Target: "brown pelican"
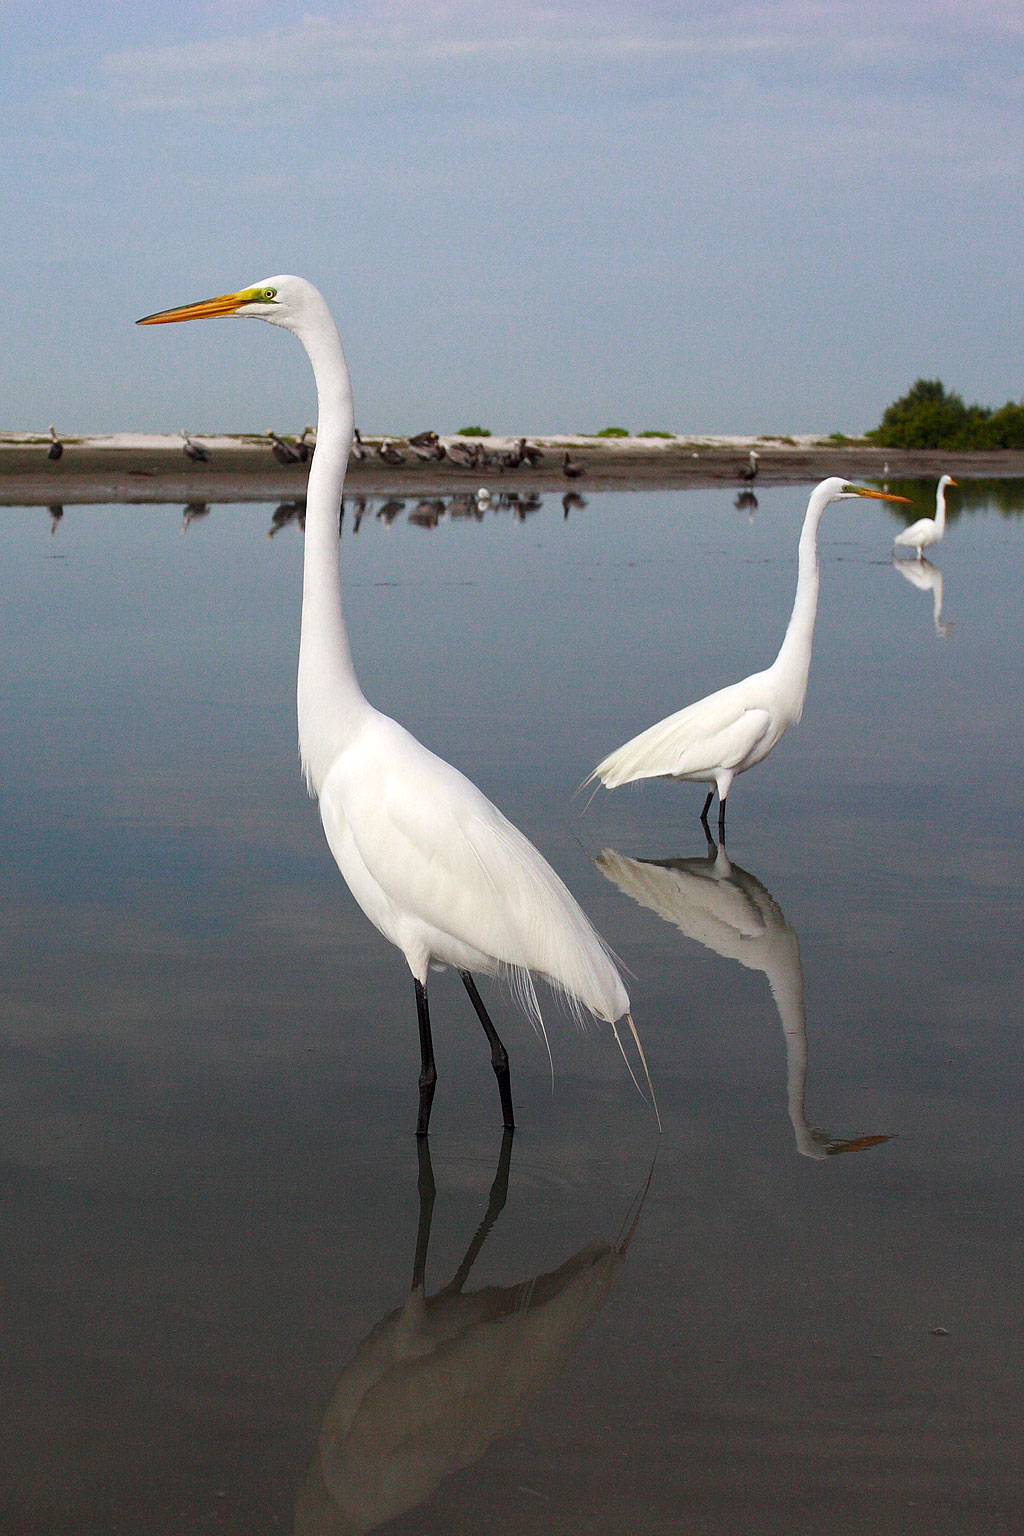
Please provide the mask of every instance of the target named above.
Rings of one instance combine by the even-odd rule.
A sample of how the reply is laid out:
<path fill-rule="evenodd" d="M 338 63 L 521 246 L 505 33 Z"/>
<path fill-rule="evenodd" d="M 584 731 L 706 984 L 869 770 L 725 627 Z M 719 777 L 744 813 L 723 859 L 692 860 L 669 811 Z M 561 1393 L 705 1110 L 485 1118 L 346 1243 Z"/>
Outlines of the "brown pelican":
<path fill-rule="evenodd" d="M 182 440 L 182 450 L 185 456 L 192 462 L 204 463 L 209 461 L 209 451 L 204 447 L 193 440 L 183 428 L 180 433 Z"/>
<path fill-rule="evenodd" d="M 362 441 L 358 427 L 353 427 L 353 439 L 350 451 L 350 458 L 359 461 L 364 461 L 368 456 L 368 450 Z"/>
<path fill-rule="evenodd" d="M 405 462 L 405 456 L 386 438 L 382 443 L 378 444 L 376 450 L 378 457 L 389 465 L 397 465 Z"/>
<path fill-rule="evenodd" d="M 583 462 L 579 460 L 573 460 L 567 450 L 563 456 L 562 472 L 568 478 L 574 479 L 583 476 L 586 472 L 585 466 Z"/>
<path fill-rule="evenodd" d="M 271 450 L 276 460 L 283 465 L 296 464 L 302 462 L 303 456 L 297 447 L 289 443 L 276 434 L 273 430 L 267 429 L 266 436 L 271 440 Z"/>
<path fill-rule="evenodd" d="M 472 469 L 477 467 L 480 449 L 478 445 L 470 445 L 459 442 L 450 443 L 447 450 L 449 459 L 461 467 Z"/>
<path fill-rule="evenodd" d="M 49 460 L 59 460 L 63 452 L 63 444 L 57 436 L 55 426 L 51 424 L 49 430 L 51 441 L 48 447 L 47 456 Z"/>
<path fill-rule="evenodd" d="M 445 446 L 438 441 L 431 443 L 422 444 L 409 440 L 409 446 L 413 454 L 423 462 L 439 462 L 446 457 Z"/>
<path fill-rule="evenodd" d="M 523 456 L 530 466 L 534 467 L 542 461 L 545 456 L 543 451 L 535 445 L 529 444 L 524 442 L 523 449 Z"/>
<path fill-rule="evenodd" d="M 432 447 L 438 444 L 439 439 L 437 431 L 427 430 L 408 437 L 406 440 L 410 447 Z"/>
<path fill-rule="evenodd" d="M 741 467 L 739 471 L 739 478 L 752 485 L 758 474 L 758 464 L 759 454 L 752 449 L 749 454 L 749 460 L 748 465 Z"/>

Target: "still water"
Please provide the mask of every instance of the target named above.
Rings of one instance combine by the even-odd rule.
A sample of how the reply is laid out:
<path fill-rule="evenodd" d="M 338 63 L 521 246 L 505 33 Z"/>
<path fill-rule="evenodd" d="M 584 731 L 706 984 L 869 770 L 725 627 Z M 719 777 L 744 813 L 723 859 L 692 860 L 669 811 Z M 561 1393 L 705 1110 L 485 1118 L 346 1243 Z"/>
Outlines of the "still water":
<path fill-rule="evenodd" d="M 723 490 L 555 497 L 466 517 L 467 505 L 348 504 L 343 541 L 348 617 L 365 693 L 475 779 L 559 868 L 625 965 L 665 1124 L 661 1141 L 606 1029 L 581 1034 L 548 1002 L 554 1082 L 542 1044 L 496 988 L 485 989 L 511 1054 L 519 1131 L 503 1144 L 489 1053 L 457 978 L 431 984 L 439 1076 L 428 1158 L 414 1143 L 418 1056 L 412 986 L 400 956 L 370 929 L 341 884 L 298 776 L 293 705 L 302 541 L 295 517 L 263 507 L 81 507 L 0 510 L 0 898 L 3 902 L 1 1528 L 15 1536 L 292 1532 L 302 1536 L 576 1536 L 1018 1533 L 1024 1518 L 1021 1251 L 1024 790 L 1020 699 L 1023 527 L 1014 493 L 973 493 L 927 570 L 893 570 L 893 513 L 867 501 L 830 507 L 822 525 L 822 594 L 805 720 L 730 796 L 728 853 L 706 847 L 696 784 L 573 795 L 598 758 L 652 720 L 772 659 L 789 616 L 805 488 L 765 488 L 750 516 Z"/>

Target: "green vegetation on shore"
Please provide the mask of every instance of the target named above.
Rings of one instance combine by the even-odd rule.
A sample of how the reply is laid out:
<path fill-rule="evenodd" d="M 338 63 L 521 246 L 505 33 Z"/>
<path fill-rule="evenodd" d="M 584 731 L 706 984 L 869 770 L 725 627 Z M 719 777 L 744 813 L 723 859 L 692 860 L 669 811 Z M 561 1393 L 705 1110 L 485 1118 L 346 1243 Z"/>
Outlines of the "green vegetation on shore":
<path fill-rule="evenodd" d="M 1024 402 L 1010 402 L 997 409 L 973 404 L 967 405 L 959 394 L 947 391 L 940 380 L 918 379 L 907 393 L 887 408 L 878 427 L 865 435 L 880 446 L 903 448 L 976 450 L 997 449 L 1024 449 Z"/>

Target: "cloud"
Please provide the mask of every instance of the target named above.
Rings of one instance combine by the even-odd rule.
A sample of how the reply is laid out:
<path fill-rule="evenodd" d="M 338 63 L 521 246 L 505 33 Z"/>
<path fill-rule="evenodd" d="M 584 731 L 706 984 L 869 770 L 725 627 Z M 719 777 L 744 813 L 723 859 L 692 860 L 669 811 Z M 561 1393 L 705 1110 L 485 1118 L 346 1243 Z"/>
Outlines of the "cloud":
<path fill-rule="evenodd" d="M 985 54 L 987 87 L 1017 86 L 1005 47 L 1024 33 L 1024 4 L 979 4 L 966 19 L 961 6 L 941 0 L 895 9 L 889 4 L 784 1 L 779 4 L 519 4 L 500 9 L 484 3 L 431 4 L 423 0 L 377 1 L 302 16 L 287 24 L 264 24 L 244 6 L 234 9 L 218 34 L 168 45 L 131 47 L 108 53 L 100 63 L 106 91 L 126 112 L 201 112 L 219 117 L 257 108 L 286 113 L 326 104 L 401 102 L 408 91 L 427 91 L 436 102 L 461 86 L 498 89 L 512 77 L 525 90 L 549 88 L 553 79 L 574 96 L 596 77 L 617 82 L 620 91 L 642 90 L 646 73 L 671 74 L 679 90 L 696 89 L 730 72 L 764 74 L 763 86 L 809 79 L 841 98 L 869 91 L 879 72 L 892 88 L 897 69 L 902 89 L 933 88 L 936 69 L 954 69 L 962 84 L 964 61 L 972 52 Z"/>

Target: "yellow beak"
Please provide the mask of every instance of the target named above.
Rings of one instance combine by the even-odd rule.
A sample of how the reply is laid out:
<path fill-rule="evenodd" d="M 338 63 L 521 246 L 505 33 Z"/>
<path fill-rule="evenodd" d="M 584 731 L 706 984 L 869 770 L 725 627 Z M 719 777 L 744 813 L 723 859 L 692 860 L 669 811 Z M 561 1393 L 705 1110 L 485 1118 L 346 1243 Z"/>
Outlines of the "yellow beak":
<path fill-rule="evenodd" d="M 155 313 L 142 318 L 135 323 L 142 325 L 161 324 L 197 319 L 219 317 L 233 314 L 245 304 L 253 301 L 255 297 L 253 289 L 222 295 L 199 302 Z"/>
<path fill-rule="evenodd" d="M 853 487 L 859 496 L 869 498 L 901 503 L 912 504 L 911 498 L 901 496 L 863 487 Z"/>

